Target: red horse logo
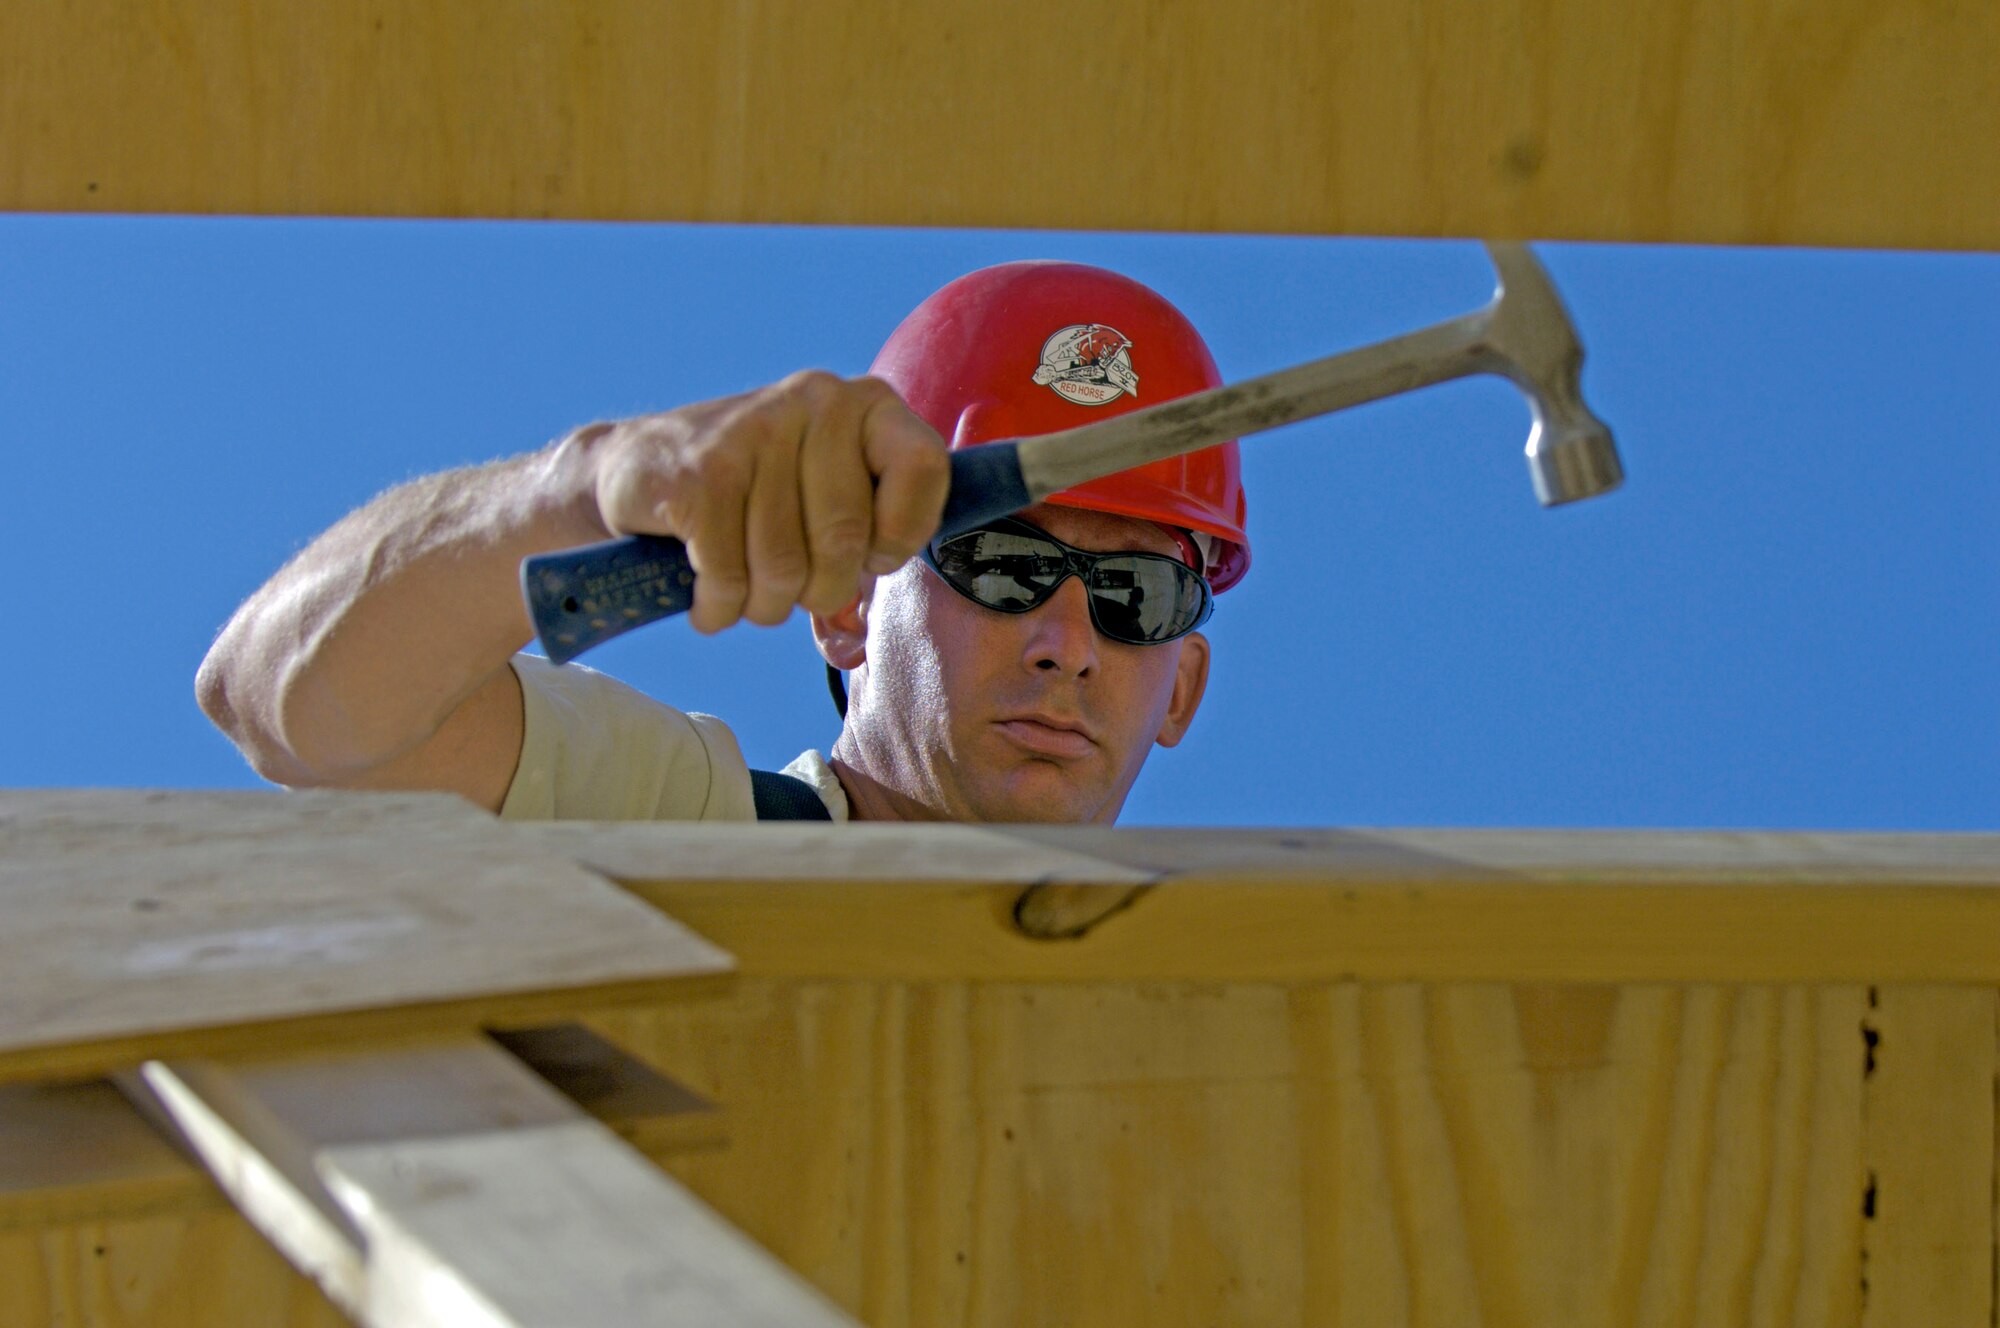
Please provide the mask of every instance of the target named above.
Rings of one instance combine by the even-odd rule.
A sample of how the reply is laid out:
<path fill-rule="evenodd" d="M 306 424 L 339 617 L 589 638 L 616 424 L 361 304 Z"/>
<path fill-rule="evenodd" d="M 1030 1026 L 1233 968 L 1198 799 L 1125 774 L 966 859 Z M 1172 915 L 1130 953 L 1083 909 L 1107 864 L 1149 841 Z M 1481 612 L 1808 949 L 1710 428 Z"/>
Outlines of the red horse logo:
<path fill-rule="evenodd" d="M 1051 387 L 1067 399 L 1082 405 L 1102 405 L 1127 392 L 1137 397 L 1138 378 L 1130 359 L 1131 341 L 1113 327 L 1092 323 L 1065 327 L 1046 340 L 1034 378 L 1035 383 Z"/>

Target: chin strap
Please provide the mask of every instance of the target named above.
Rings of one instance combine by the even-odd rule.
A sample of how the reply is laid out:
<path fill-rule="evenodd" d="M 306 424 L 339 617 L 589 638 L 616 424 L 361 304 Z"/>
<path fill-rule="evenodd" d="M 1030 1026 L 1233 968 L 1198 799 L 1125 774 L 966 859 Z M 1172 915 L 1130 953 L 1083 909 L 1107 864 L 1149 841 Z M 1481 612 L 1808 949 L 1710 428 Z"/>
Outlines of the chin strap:
<path fill-rule="evenodd" d="M 828 688 L 841 719 L 845 720 L 848 708 L 848 698 L 843 676 L 839 670 L 829 663 L 826 667 Z"/>

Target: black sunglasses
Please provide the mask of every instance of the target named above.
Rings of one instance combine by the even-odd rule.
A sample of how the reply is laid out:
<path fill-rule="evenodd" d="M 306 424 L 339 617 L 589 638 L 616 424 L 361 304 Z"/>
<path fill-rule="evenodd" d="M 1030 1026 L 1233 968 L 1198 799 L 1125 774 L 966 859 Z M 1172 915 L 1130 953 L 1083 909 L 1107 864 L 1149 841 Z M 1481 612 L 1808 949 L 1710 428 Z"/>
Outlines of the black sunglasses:
<path fill-rule="evenodd" d="M 981 606 L 1005 613 L 1025 613 L 1045 603 L 1072 574 L 1084 579 L 1092 622 L 1105 637 L 1131 644 L 1160 644 L 1185 636 L 1208 620 L 1214 603 L 1206 578 L 1176 557 L 1140 552 L 1094 553 L 1069 546 L 1024 521 L 1008 517 L 974 530 L 929 544 L 920 555 L 952 588 Z"/>

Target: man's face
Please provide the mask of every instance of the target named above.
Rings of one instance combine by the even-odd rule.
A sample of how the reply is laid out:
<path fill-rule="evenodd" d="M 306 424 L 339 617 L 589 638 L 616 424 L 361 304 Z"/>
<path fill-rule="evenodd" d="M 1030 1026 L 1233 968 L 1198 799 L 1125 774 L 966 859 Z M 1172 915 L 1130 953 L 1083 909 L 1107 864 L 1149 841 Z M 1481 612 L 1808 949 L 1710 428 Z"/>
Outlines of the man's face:
<path fill-rule="evenodd" d="M 1113 822 L 1153 743 L 1176 744 L 1191 720 L 1206 681 L 1208 644 L 1198 633 L 1161 645 L 1127 645 L 1096 632 L 1082 578 L 1067 579 L 1049 601 L 1023 614 L 987 610 L 956 592 L 919 560 L 878 584 L 865 602 L 866 658 L 854 671 L 849 719 L 834 756 L 889 790 L 896 807 L 869 810 L 907 816 L 923 811 L 959 821 Z M 1040 504 L 1022 517 L 1065 543 L 1090 551 L 1145 551 L 1180 557 L 1175 538 L 1151 522 Z"/>

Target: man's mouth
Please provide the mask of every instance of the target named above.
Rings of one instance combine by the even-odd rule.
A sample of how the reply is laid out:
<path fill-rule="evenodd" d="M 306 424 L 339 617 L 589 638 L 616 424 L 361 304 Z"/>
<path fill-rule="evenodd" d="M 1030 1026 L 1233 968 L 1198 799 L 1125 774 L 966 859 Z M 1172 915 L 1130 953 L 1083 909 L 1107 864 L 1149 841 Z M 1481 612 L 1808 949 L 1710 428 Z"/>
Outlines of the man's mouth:
<path fill-rule="evenodd" d="M 1076 759 L 1089 755 L 1097 745 L 1080 722 L 1047 715 L 1036 714 L 1017 716 L 996 722 L 996 726 L 1007 739 L 1027 751 L 1039 755 Z"/>

